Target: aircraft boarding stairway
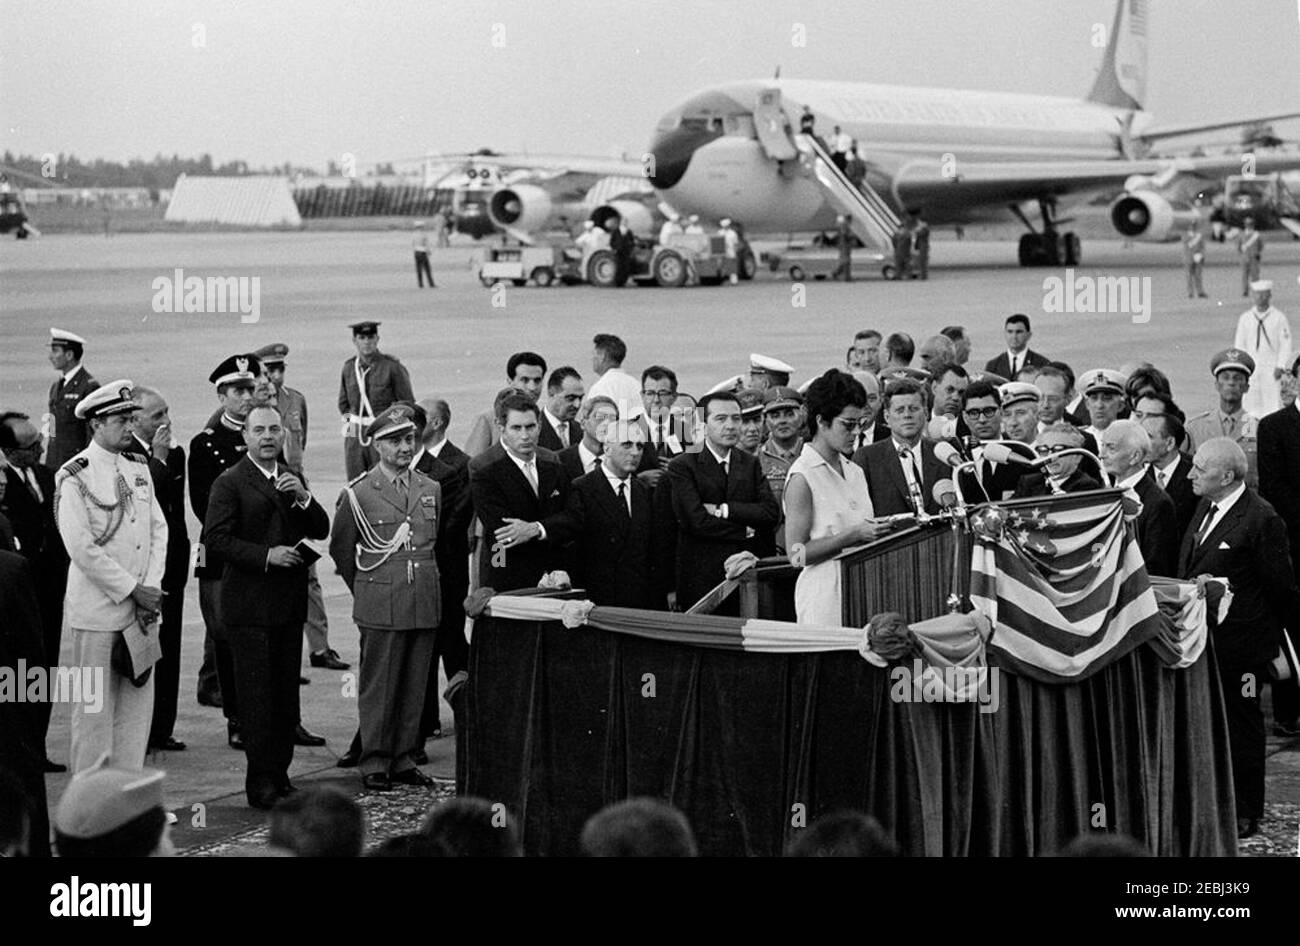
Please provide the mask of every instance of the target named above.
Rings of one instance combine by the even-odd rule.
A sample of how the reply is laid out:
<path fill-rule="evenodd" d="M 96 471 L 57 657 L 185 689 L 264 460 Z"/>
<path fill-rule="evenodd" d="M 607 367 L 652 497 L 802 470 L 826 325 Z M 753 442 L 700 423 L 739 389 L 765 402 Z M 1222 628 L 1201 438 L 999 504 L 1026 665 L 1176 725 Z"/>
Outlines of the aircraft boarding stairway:
<path fill-rule="evenodd" d="M 851 214 L 851 229 L 866 246 L 873 247 L 887 255 L 892 254 L 892 237 L 902 222 L 877 191 L 864 181 L 861 190 L 853 185 L 834 163 L 830 154 L 814 136 L 796 133 L 793 137 L 803 166 L 810 170 L 820 185 L 827 199 L 838 212 Z"/>

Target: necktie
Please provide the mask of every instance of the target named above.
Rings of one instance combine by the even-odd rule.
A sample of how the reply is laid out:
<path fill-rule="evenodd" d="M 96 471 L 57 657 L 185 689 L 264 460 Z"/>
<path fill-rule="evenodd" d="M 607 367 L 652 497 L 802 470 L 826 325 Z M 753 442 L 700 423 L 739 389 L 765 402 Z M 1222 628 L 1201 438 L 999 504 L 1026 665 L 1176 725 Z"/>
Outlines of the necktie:
<path fill-rule="evenodd" d="M 570 444 L 569 435 L 569 428 L 567 422 L 562 422 L 557 431 L 559 439 L 562 444 L 562 446 L 567 448 Z"/>
<path fill-rule="evenodd" d="M 1256 318 L 1257 324 L 1257 333 L 1256 350 L 1258 351 L 1261 347 L 1261 339 L 1268 340 L 1268 336 L 1264 327 L 1265 318 L 1260 318 L 1257 314 Z"/>
<path fill-rule="evenodd" d="M 722 472 L 723 472 L 724 483 L 726 482 L 729 476 L 729 460 L 723 460 L 721 463 Z"/>
<path fill-rule="evenodd" d="M 1156 470 L 1156 478 L 1159 486 L 1163 489 L 1165 488 L 1167 481 L 1167 474 L 1162 470 Z"/>
<path fill-rule="evenodd" d="M 530 486 L 535 495 L 539 495 L 539 490 L 538 479 L 535 465 L 535 461 L 530 460 L 526 462 L 524 466 L 525 474 L 528 480 Z"/>
<path fill-rule="evenodd" d="M 397 492 L 404 506 L 408 498 L 408 485 L 405 475 L 399 475 L 394 481 Z"/>
<path fill-rule="evenodd" d="M 1210 525 L 1217 513 L 1218 508 L 1217 504 L 1211 503 L 1208 508 L 1207 513 L 1198 530 L 1196 537 L 1196 545 L 1203 543 L 1210 530 Z"/>
<path fill-rule="evenodd" d="M 1013 354 L 1011 358 L 1010 371 L 1010 380 L 1014 381 L 1018 371 L 1018 365 L 1019 357 Z"/>
<path fill-rule="evenodd" d="M 1236 418 L 1231 415 L 1225 415 L 1222 424 L 1225 436 L 1232 437 L 1235 430 L 1236 422 Z"/>
<path fill-rule="evenodd" d="M 919 512 L 923 511 L 922 486 L 922 480 L 921 473 L 911 449 L 906 448 L 900 448 L 898 454 L 901 461 L 911 469 L 912 477 L 909 485 L 909 489 L 914 507 Z"/>
<path fill-rule="evenodd" d="M 618 496 L 620 501 L 630 518 L 630 503 L 628 499 L 625 482 L 620 481 L 618 485 Z"/>
<path fill-rule="evenodd" d="M 40 488 L 33 470 L 29 468 L 25 468 L 23 472 L 27 483 L 30 490 L 37 502 L 43 504 L 43 494 Z"/>

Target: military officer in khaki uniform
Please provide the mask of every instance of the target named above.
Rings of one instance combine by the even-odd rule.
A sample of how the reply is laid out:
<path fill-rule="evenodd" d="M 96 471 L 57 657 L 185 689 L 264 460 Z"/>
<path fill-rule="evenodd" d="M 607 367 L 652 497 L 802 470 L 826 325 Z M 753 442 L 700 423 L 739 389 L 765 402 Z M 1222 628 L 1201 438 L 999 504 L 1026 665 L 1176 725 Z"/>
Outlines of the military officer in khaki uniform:
<path fill-rule="evenodd" d="M 1241 256 L 1241 270 L 1242 296 L 1249 296 L 1250 283 L 1259 279 L 1263 244 L 1262 234 L 1257 230 L 1252 216 L 1243 219 L 1243 228 L 1238 235 L 1237 246 L 1238 252 Z"/>
<path fill-rule="evenodd" d="M 163 593 L 161 588 L 166 562 L 168 526 L 154 489 L 146 458 L 135 451 L 134 420 L 139 407 L 130 397 L 135 383 L 124 378 L 96 390 L 76 404 L 76 418 L 89 423 L 92 443 L 61 467 L 56 477 L 56 514 L 59 531 L 71 560 L 65 603 L 65 619 L 73 634 L 73 666 L 93 675 L 103 704 L 73 702 L 71 724 L 71 766 L 74 774 L 91 767 L 107 752 L 129 768 L 143 766 L 152 716 L 154 689 L 152 666 L 161 656 L 158 634 Z M 130 637 L 132 655 L 123 661 L 121 653 Z"/>
<path fill-rule="evenodd" d="M 378 351 L 379 321 L 363 321 L 350 325 L 357 354 L 345 362 L 342 370 L 338 407 L 343 422 L 346 477 L 353 479 L 372 468 L 378 459 L 366 433 L 367 425 L 388 407 L 398 401 L 413 403 L 415 399 L 407 369 L 395 358 Z"/>
<path fill-rule="evenodd" d="M 422 747 L 420 723 L 441 608 L 439 576 L 435 559 L 435 544 L 441 512 L 441 487 L 435 480 L 409 467 L 426 420 L 422 409 L 401 401 L 384 410 L 369 426 L 366 434 L 380 457 L 377 465 L 348 484 L 340 495 L 331 535 L 330 554 L 354 596 L 353 616 L 362 636 L 359 702 L 361 749 L 360 768 L 366 790 L 387 792 L 393 784 L 432 785 L 432 780 L 417 768 L 411 756 Z"/>
<path fill-rule="evenodd" d="M 1244 409 L 1242 401 L 1250 386 L 1250 379 L 1256 368 L 1253 358 L 1241 349 L 1231 348 L 1215 354 L 1211 361 L 1211 367 L 1219 397 L 1219 407 L 1188 418 L 1185 427 L 1189 442 L 1188 452 L 1194 454 L 1203 443 L 1218 437 L 1227 437 L 1235 441 L 1246 455 L 1248 466 L 1247 483 L 1253 491 L 1258 488 L 1257 441 L 1258 418 Z"/>
<path fill-rule="evenodd" d="M 805 423 L 802 395 L 790 387 L 782 385 L 769 388 L 765 394 L 763 412 L 768 434 L 759 451 L 758 456 L 763 473 L 782 511 L 775 532 L 775 543 L 778 553 L 785 554 L 785 524 L 783 496 L 789 468 L 800 453 L 804 443 L 802 433 Z"/>
<path fill-rule="evenodd" d="M 62 377 L 51 386 L 48 397 L 48 441 L 44 462 L 49 469 L 57 471 L 62 465 L 87 446 L 90 438 L 87 424 L 75 416 L 75 408 L 82 399 L 98 389 L 98 383 L 81 364 L 86 340 L 71 332 L 51 327 L 49 361 Z"/>

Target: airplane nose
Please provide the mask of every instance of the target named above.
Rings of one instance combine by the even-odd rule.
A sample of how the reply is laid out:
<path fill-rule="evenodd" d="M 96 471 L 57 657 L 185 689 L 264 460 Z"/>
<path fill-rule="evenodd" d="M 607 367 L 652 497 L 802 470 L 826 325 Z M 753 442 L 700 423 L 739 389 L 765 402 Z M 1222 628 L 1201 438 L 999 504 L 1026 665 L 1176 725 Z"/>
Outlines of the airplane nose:
<path fill-rule="evenodd" d="M 663 132 L 657 136 L 650 150 L 654 157 L 654 163 L 649 179 L 656 189 L 665 190 L 676 186 L 682 179 L 696 150 L 721 136 L 721 130 L 680 126 Z"/>

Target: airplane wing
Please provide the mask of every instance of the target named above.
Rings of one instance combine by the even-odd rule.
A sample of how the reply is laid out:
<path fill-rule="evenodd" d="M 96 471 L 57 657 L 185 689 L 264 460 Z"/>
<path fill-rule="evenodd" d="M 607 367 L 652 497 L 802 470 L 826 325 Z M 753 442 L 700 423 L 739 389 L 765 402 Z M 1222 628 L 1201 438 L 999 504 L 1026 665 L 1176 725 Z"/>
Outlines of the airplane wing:
<path fill-rule="evenodd" d="M 1241 155 L 1157 159 L 1044 162 L 963 163 L 959 159 L 950 170 L 935 161 L 916 161 L 903 165 L 894 176 L 894 190 L 902 205 L 935 201 L 950 206 L 972 206 L 1084 194 L 1088 192 L 1123 189 L 1126 181 L 1135 176 L 1170 179 L 1178 175 L 1190 175 L 1212 179 L 1242 173 L 1245 168 Z M 1255 154 L 1253 172 L 1259 175 L 1300 168 L 1300 153 Z"/>
<path fill-rule="evenodd" d="M 1175 126 L 1156 127 L 1133 135 L 1134 139 L 1146 142 L 1151 142 L 1162 139 L 1212 131 L 1280 121 L 1300 117 L 1300 111 L 1282 114 L 1212 123 L 1203 123 Z"/>
<path fill-rule="evenodd" d="M 497 168 L 503 171 L 526 170 L 554 176 L 570 173 L 591 174 L 597 176 L 645 177 L 645 167 L 641 162 L 579 155 L 506 153 L 488 155 L 468 154 L 430 154 L 425 157 L 430 160 L 449 163 L 458 162 Z"/>

